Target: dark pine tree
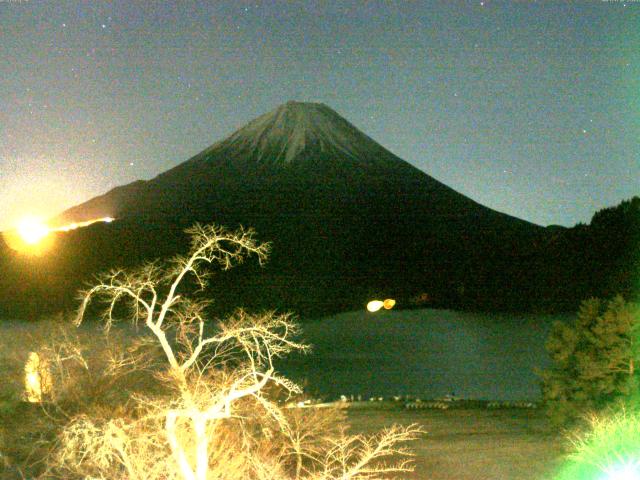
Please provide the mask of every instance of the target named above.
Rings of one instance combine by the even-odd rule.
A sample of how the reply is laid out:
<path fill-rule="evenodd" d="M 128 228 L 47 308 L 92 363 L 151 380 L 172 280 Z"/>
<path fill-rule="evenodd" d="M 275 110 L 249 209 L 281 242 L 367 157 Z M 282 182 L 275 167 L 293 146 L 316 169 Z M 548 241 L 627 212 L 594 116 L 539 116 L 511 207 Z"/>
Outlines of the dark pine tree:
<path fill-rule="evenodd" d="M 552 367 L 541 373 L 543 396 L 551 420 L 557 424 L 570 424 L 592 412 L 597 413 L 618 401 L 631 401 L 638 389 L 638 361 L 640 357 L 639 339 L 640 315 L 640 305 L 626 302 L 620 295 L 607 302 L 594 298 L 584 301 L 581 305 L 576 320 L 570 324 L 559 322 L 555 324 L 545 346 L 552 360 Z"/>

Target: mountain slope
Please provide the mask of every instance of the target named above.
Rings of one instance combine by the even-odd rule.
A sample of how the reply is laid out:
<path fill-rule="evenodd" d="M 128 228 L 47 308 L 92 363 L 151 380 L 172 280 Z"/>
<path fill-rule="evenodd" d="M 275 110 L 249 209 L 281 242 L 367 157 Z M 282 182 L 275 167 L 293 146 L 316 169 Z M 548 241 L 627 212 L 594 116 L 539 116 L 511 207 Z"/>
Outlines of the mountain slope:
<path fill-rule="evenodd" d="M 57 220 L 61 222 L 80 221 L 107 215 L 116 216 L 143 214 L 145 208 L 156 209 L 158 205 L 143 200 L 147 196 L 163 205 L 180 205 L 177 192 L 169 192 L 185 186 L 187 190 L 240 188 L 247 190 L 263 185 L 286 186 L 290 189 L 307 188 L 326 190 L 337 188 L 338 192 L 362 190 L 364 194 L 369 186 L 401 189 L 390 193 L 403 195 L 402 201 L 408 202 L 427 194 L 433 196 L 430 207 L 445 210 L 447 215 L 455 214 L 454 207 L 485 212 L 490 211 L 461 195 L 397 157 L 361 132 L 330 108 L 322 104 L 290 102 L 254 120 L 225 139 L 213 145 L 185 162 L 147 182 L 140 181 L 121 187 L 64 212 Z M 515 222 L 524 226 L 525 222 L 509 217 Z M 508 218 L 494 212 L 495 217 Z"/>
<path fill-rule="evenodd" d="M 233 227 L 240 224 L 254 227 L 262 239 L 273 242 L 273 254 L 266 269 L 258 270 L 249 264 L 221 278 L 211 293 L 232 303 L 323 313 L 356 308 L 372 296 L 391 295 L 406 299 L 419 295 L 437 306 L 504 307 L 522 296 L 532 256 L 531 245 L 545 233 L 542 228 L 479 205 L 392 154 L 324 104 L 290 102 L 262 116 L 183 163 L 151 179 L 122 186 L 64 212 L 56 221 L 60 224 L 106 216 L 116 217 L 116 222 L 102 229 L 93 228 L 65 237 L 55 268 L 80 280 L 96 270 L 116 265 L 124 266 L 185 250 L 186 242 L 180 231 L 195 222 L 213 222 Z M 77 259 L 78 245 L 82 245 L 83 259 Z"/>

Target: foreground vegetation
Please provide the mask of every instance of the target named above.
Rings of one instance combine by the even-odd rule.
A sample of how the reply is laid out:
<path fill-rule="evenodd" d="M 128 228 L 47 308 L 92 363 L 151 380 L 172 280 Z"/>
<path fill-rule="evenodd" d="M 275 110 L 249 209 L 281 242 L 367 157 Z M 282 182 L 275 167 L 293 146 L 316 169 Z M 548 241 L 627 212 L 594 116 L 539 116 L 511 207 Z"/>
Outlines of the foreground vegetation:
<path fill-rule="evenodd" d="M 544 413 L 541 409 L 523 408 L 489 408 L 490 404 L 478 402 L 453 402 L 446 411 L 438 408 L 406 409 L 404 401 L 349 403 L 349 407 L 337 410 L 283 409 L 287 412 L 309 419 L 312 414 L 318 421 L 324 419 L 324 428 L 331 426 L 330 418 L 350 427 L 346 433 L 370 436 L 394 424 L 408 425 L 421 424 L 427 433 L 411 444 L 416 470 L 401 477 L 416 480 L 468 480 L 482 478 L 525 480 L 548 480 L 552 471 L 562 462 L 562 447 L 571 447 L 557 430 L 549 430 Z M 90 322 L 77 328 L 53 321 L 35 324 L 20 322 L 3 324 L 0 339 L 0 362 L 3 378 L 8 374 L 11 380 L 4 391 L 4 401 L 0 410 L 0 430 L 4 443 L 0 450 L 3 454 L 5 463 L 0 477 L 9 480 L 21 478 L 20 471 L 28 478 L 41 469 L 52 442 L 55 444 L 57 426 L 48 416 L 54 413 L 45 407 L 20 401 L 23 386 L 23 367 L 30 347 L 75 336 L 85 354 L 94 351 L 89 360 L 94 367 L 104 361 L 103 351 L 130 351 L 137 343 L 134 328 L 124 324 L 116 325 L 109 334 L 109 344 L 105 346 L 100 324 Z M 132 373 L 129 377 L 121 379 L 116 390 L 132 389 L 144 376 Z"/>
<path fill-rule="evenodd" d="M 104 303 L 101 315 L 107 333 L 122 312 L 149 335 L 114 343 L 82 339 L 60 324 L 58 332 L 27 343 L 30 353 L 8 346 L 8 357 L 21 353 L 23 358 L 14 357 L 6 373 L 14 378 L 3 399 L 2 452 L 5 469 L 16 475 L 46 478 L 171 479 L 195 480 L 222 479 L 288 480 L 378 479 L 413 470 L 403 443 L 417 438 L 422 432 L 418 425 L 392 426 L 370 436 L 347 435 L 338 409 L 285 409 L 285 402 L 302 393 L 299 386 L 275 372 L 275 361 L 290 352 L 308 348 L 297 337 L 297 327 L 290 317 L 269 312 L 253 316 L 241 310 L 214 325 L 206 321 L 209 301 L 190 294 L 187 284 L 203 289 L 207 281 L 206 264 L 218 264 L 224 271 L 253 254 L 262 262 L 266 257 L 269 245 L 256 243 L 252 230 L 228 231 L 217 226 L 196 226 L 189 231 L 193 240 L 189 255 L 177 257 L 166 263 L 150 263 L 132 271 L 114 271 L 101 276 L 96 285 L 84 292 L 76 323 L 81 324 L 93 299 Z"/>
<path fill-rule="evenodd" d="M 639 387 L 637 366 L 640 359 L 640 305 L 625 301 L 620 295 L 607 302 L 593 298 L 583 302 L 575 320 L 571 323 L 556 322 L 545 345 L 553 362 L 549 369 L 541 373 L 543 394 L 551 420 L 558 425 L 570 425 L 579 423 L 587 416 L 605 411 L 615 404 L 635 403 Z"/>
<path fill-rule="evenodd" d="M 208 322 L 209 300 L 192 294 L 207 284 L 208 273 L 201 267 L 215 263 L 225 271 L 251 255 L 265 261 L 269 245 L 256 243 L 252 231 L 196 226 L 190 230 L 193 240 L 190 255 L 144 265 L 135 270 L 108 272 L 83 294 L 75 323 L 80 326 L 88 315 L 100 314 L 103 333 L 78 330 L 63 316 L 38 325 L 30 339 L 6 335 L 0 360 L 4 384 L 0 399 L 0 468 L 5 478 L 57 478 L 148 479 L 365 480 L 410 475 L 414 468 L 404 442 L 421 439 L 423 431 L 414 420 L 422 420 L 449 444 L 439 452 L 461 464 L 442 473 L 429 461 L 439 450 L 422 445 L 419 463 L 426 468 L 412 478 L 443 478 L 547 478 L 557 466 L 562 444 L 528 402 L 529 413 L 488 413 L 492 404 L 458 402 L 448 413 L 419 412 L 424 402 L 362 405 L 345 416 L 345 408 L 295 408 L 303 397 L 301 387 L 276 372 L 276 362 L 290 352 L 307 350 L 290 315 L 267 312 L 255 315 L 239 310 L 224 320 Z M 607 304 L 593 300 L 584 303 L 574 325 L 556 324 L 547 345 L 555 364 L 542 375 L 546 404 L 552 421 L 575 423 L 587 414 L 594 414 L 590 423 L 573 432 L 568 464 L 557 479 L 588 478 L 638 468 L 637 402 L 638 308 L 618 297 Z M 113 332 L 112 326 L 122 317 L 130 320 L 129 328 Z M 402 418 L 399 424 L 378 425 L 380 418 Z M 615 411 L 614 401 L 631 409 Z M 346 430 L 347 418 L 353 422 L 352 432 Z M 436 409 L 450 406 L 433 401 Z M 526 460 L 533 451 L 536 461 Z"/>

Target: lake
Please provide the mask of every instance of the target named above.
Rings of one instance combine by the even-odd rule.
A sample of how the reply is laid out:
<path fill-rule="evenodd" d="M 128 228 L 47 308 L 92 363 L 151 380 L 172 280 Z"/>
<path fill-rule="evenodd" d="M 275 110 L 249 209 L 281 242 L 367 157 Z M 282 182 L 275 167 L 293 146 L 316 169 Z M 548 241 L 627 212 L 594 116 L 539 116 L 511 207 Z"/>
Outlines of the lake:
<path fill-rule="evenodd" d="M 413 395 L 425 398 L 438 398 L 452 392 L 462 398 L 512 401 L 541 399 L 538 377 L 534 373 L 534 368 L 545 368 L 550 362 L 543 346 L 554 320 L 570 321 L 573 316 L 466 313 L 444 310 L 411 310 L 409 311 L 351 312 L 321 319 L 304 324 L 304 339 L 313 346 L 313 352 L 305 356 L 296 355 L 278 364 L 280 370 L 286 375 L 303 384 L 310 394 L 333 399 L 342 395 L 359 395 L 363 398 L 398 395 Z"/>
<path fill-rule="evenodd" d="M 572 316 L 522 314 L 486 314 L 426 309 L 404 311 L 350 312 L 303 323 L 303 339 L 314 347 L 312 352 L 304 356 L 297 354 L 278 361 L 276 367 L 287 376 L 303 385 L 310 395 L 331 399 L 344 395 L 364 398 L 408 395 L 426 398 L 438 398 L 452 392 L 461 398 L 511 401 L 540 399 L 540 387 L 533 368 L 545 368 L 549 361 L 543 345 L 554 320 L 570 320 Z M 13 342 L 23 343 L 29 335 L 37 332 L 36 337 L 44 335 L 45 324 L 15 321 L 0 322 L 0 333 L 7 342 L 4 349 L 10 349 Z M 87 324 L 82 329 L 90 335 L 96 325 Z"/>

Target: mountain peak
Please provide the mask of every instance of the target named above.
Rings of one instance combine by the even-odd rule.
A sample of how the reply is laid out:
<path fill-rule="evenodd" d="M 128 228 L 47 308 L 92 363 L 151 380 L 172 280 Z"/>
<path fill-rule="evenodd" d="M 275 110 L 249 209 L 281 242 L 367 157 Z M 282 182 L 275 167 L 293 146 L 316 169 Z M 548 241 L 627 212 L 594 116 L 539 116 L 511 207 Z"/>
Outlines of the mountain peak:
<path fill-rule="evenodd" d="M 216 146 L 243 150 L 243 154 L 260 162 L 287 165 L 310 159 L 320 154 L 328 154 L 356 160 L 379 155 L 384 149 L 329 107 L 321 103 L 290 101 L 255 119 Z"/>

